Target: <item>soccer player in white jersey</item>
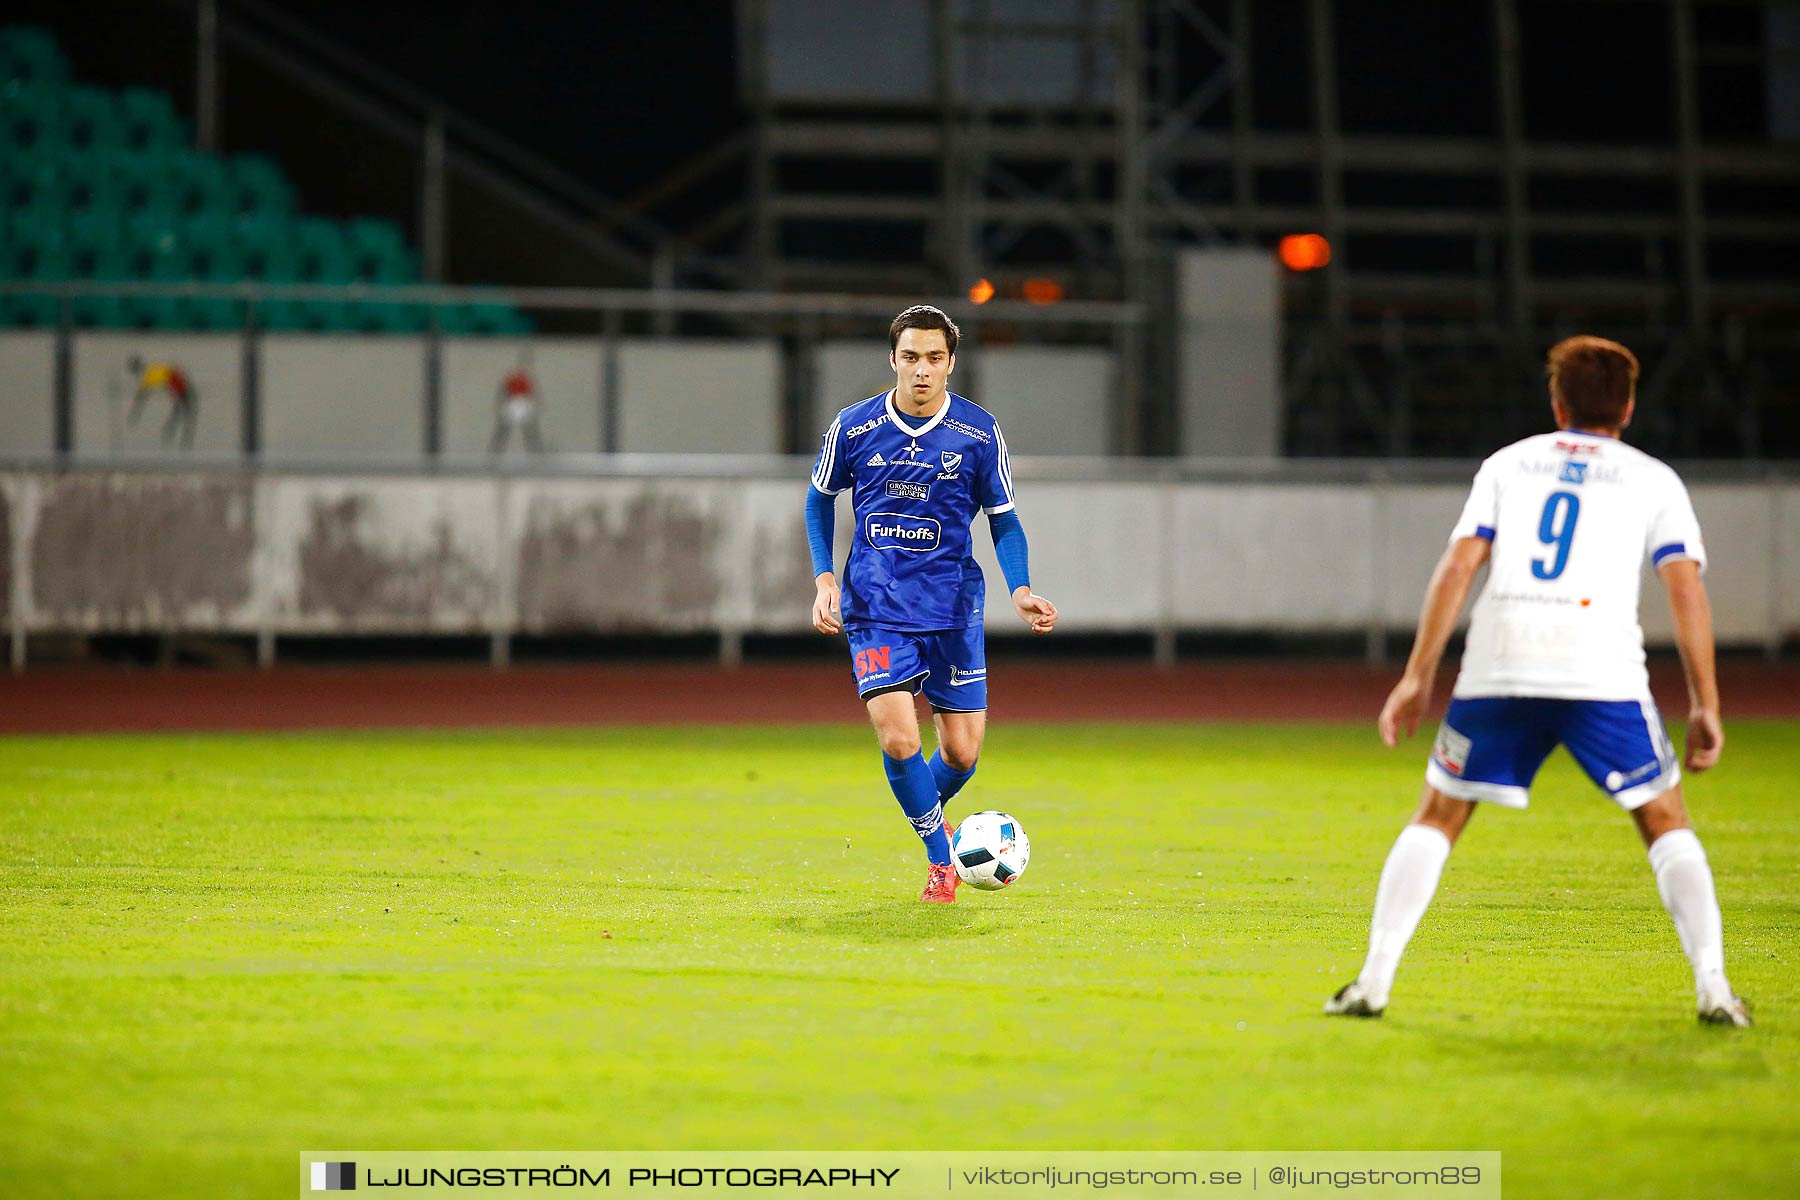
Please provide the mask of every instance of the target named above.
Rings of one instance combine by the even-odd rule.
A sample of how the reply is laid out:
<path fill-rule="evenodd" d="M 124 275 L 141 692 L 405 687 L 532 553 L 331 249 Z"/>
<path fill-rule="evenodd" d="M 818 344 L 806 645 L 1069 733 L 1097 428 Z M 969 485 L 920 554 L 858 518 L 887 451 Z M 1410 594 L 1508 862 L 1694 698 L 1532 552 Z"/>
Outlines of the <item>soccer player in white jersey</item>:
<path fill-rule="evenodd" d="M 1037 634 L 1048 634 L 1059 619 L 1055 606 L 1030 587 L 1028 545 L 1016 508 L 1006 441 L 991 413 L 947 389 L 961 334 L 949 317 L 934 306 L 918 305 L 899 313 L 890 326 L 890 366 L 895 372 L 895 387 L 842 409 L 825 433 L 804 508 L 815 577 L 812 623 L 821 634 L 846 634 L 857 686 L 880 744 L 890 788 L 926 849 L 929 877 L 921 901 L 953 903 L 957 878 L 951 863 L 944 807 L 974 775 L 985 730 L 987 683 L 984 636 L 985 577 L 972 555 L 971 521 L 977 511 L 985 512 L 1015 613 Z M 850 491 L 857 528 L 840 589 L 831 546 L 836 495 Z M 938 747 L 928 762 L 922 752 L 915 696 L 922 692 L 933 709 Z"/>
<path fill-rule="evenodd" d="M 1426 594 L 1409 662 L 1379 715 L 1379 734 L 1388 746 L 1417 731 L 1439 662 L 1476 573 L 1487 563 L 1489 578 L 1473 609 L 1461 670 L 1430 757 L 1420 807 L 1391 849 L 1379 880 L 1366 960 L 1359 975 L 1326 1002 L 1329 1014 L 1373 1017 L 1384 1011 L 1401 955 L 1436 891 L 1443 864 L 1478 802 L 1524 809 L 1534 774 L 1557 744 L 1565 745 L 1590 779 L 1632 816 L 1643 839 L 1658 889 L 1694 971 L 1700 1021 L 1747 1027 L 1751 1019 L 1725 977 L 1721 917 L 1709 863 L 1684 809 L 1677 760 L 1649 691 L 1638 614 L 1640 573 L 1648 558 L 1668 593 L 1690 702 L 1685 765 L 1697 773 L 1718 763 L 1723 745 L 1710 611 L 1701 576 L 1707 560 L 1686 488 L 1671 467 L 1619 440 L 1633 413 L 1639 364 L 1629 350 L 1615 342 L 1583 335 L 1556 344 L 1547 358 L 1552 411 L 1559 432 L 1536 435 L 1501 449 L 1484 462 Z"/>

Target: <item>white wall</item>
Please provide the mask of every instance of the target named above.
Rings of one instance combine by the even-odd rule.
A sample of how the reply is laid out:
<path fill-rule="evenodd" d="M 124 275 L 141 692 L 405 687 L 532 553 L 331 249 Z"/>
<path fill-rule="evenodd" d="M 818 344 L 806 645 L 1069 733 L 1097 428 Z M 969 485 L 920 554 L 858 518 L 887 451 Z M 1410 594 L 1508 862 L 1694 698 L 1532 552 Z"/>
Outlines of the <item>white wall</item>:
<path fill-rule="evenodd" d="M 423 339 L 348 335 L 268 335 L 261 342 L 261 389 L 262 447 L 269 457 L 304 456 L 417 455 L 424 446 L 425 343 Z"/>
<path fill-rule="evenodd" d="M 495 433 L 498 395 L 503 378 L 523 363 L 537 384 L 540 403 L 539 425 L 547 452 L 596 452 L 601 450 L 601 348 L 594 338 L 542 338 L 500 341 L 486 338 L 449 338 L 442 343 L 443 448 L 450 453 L 486 453 Z M 516 431 L 508 439 L 506 453 L 516 458 L 524 453 Z"/>
<path fill-rule="evenodd" d="M 772 454 L 781 451 L 780 385 L 781 367 L 778 348 L 774 342 L 625 340 L 618 347 L 619 390 L 618 451 L 631 452 Z"/>
<path fill-rule="evenodd" d="M 1109 351 L 1083 347 L 1031 346 L 985 347 L 966 345 L 949 385 L 997 416 L 1014 456 L 1103 455 L 1109 451 L 1115 398 L 1114 357 Z M 812 403 L 803 443 L 810 453 L 834 415 L 844 407 L 894 386 L 894 375 L 887 362 L 888 348 L 884 341 L 834 340 L 821 343 L 815 350 Z"/>
<path fill-rule="evenodd" d="M 998 418 L 1012 456 L 1068 455 L 1099 456 L 1109 452 L 1116 396 L 1112 353 L 1083 347 L 1016 346 L 979 349 L 980 368 L 971 397 Z"/>
<path fill-rule="evenodd" d="M 272 629 L 282 631 L 804 631 L 812 589 L 801 511 L 805 479 L 368 477 L 205 472 L 117 473 L 78 470 L 2 474 L 31 630 Z M 1069 631 L 1211 630 L 1309 632 L 1411 629 L 1424 588 L 1463 498 L 1461 487 L 1424 485 L 1051 482 L 1022 479 L 1018 507 L 1031 541 L 1033 585 L 1058 603 Z M 1699 485 L 1692 489 L 1712 559 L 1707 578 L 1721 641 L 1756 644 L 1800 632 L 1800 485 Z M 1651 641 L 1668 641 L 1667 601 L 1650 578 L 1641 611 Z M 975 518 L 974 544 L 996 602 L 1006 595 L 984 519 Z M 991 633 L 1024 634 L 1002 601 L 989 607 Z M 840 567 L 851 545 L 848 505 L 839 503 L 836 560 Z"/>
<path fill-rule="evenodd" d="M 22 453 L 50 452 L 54 450 L 55 339 L 51 332 L 0 332 L 0 450 Z"/>
<path fill-rule="evenodd" d="M 1281 305 L 1279 267 L 1266 249 L 1186 249 L 1179 253 L 1177 274 L 1181 329 L 1178 333 L 1180 441 L 1182 455 L 1217 457 L 1272 457 L 1280 452 L 1282 399 L 1280 383 Z"/>
<path fill-rule="evenodd" d="M 810 452 L 815 452 L 825 431 L 835 414 L 851 404 L 894 386 L 894 374 L 887 361 L 888 347 L 884 340 L 828 340 L 818 344 L 814 350 L 812 406 L 803 430 L 802 444 Z M 952 389 L 959 382 L 952 376 Z"/>
<path fill-rule="evenodd" d="M 177 444 L 165 445 L 161 433 L 171 411 L 171 402 L 162 394 L 148 399 L 134 424 L 129 418 L 139 378 L 127 365 L 134 357 L 146 364 L 158 360 L 177 367 L 189 377 L 196 404 L 193 452 L 228 455 L 241 449 L 243 340 L 236 334 L 179 334 L 105 331 L 78 334 L 73 343 L 74 452 L 85 458 L 115 456 L 180 458 L 186 452 Z"/>

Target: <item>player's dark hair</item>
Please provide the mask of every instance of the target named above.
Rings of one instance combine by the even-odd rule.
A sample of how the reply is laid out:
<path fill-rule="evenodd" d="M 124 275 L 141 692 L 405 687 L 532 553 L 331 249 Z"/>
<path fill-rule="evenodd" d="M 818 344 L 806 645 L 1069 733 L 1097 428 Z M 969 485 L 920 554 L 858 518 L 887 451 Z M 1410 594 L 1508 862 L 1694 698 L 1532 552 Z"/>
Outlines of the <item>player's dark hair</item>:
<path fill-rule="evenodd" d="M 1551 349 L 1546 362 L 1551 394 L 1575 426 L 1612 429 L 1623 426 L 1639 374 L 1639 362 L 1627 347 L 1604 338 L 1584 335 L 1564 339 Z"/>
<path fill-rule="evenodd" d="M 960 338 L 960 330 L 945 312 L 931 305 L 915 305 L 900 312 L 890 326 L 890 353 L 897 349 L 898 338 L 903 330 L 910 328 L 943 331 L 949 354 L 955 356 Z"/>

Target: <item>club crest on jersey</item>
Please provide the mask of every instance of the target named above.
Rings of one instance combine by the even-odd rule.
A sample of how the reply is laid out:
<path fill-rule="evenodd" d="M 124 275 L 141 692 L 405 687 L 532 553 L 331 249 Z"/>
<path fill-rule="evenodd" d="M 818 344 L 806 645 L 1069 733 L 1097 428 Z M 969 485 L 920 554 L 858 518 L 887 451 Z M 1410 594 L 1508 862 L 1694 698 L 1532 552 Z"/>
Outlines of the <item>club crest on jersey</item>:
<path fill-rule="evenodd" d="M 1584 484 L 1589 463 L 1570 460 L 1562 463 L 1558 477 L 1559 482 L 1578 484 Z"/>
<path fill-rule="evenodd" d="M 963 460 L 963 454 L 945 451 L 940 453 L 940 460 L 943 470 L 938 476 L 939 480 L 956 479 Z"/>
<path fill-rule="evenodd" d="M 876 452 L 867 462 L 866 465 L 872 467 L 886 466 L 886 462 L 880 453 Z"/>

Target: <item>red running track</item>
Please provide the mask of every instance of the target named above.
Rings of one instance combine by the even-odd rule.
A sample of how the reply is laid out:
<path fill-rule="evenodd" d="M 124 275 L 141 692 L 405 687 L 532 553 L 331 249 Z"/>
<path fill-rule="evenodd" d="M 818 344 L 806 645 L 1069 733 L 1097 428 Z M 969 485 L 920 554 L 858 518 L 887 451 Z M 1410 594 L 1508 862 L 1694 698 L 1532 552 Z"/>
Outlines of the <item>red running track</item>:
<path fill-rule="evenodd" d="M 528 667 L 497 672 L 473 667 L 283 667 L 268 672 L 194 669 L 49 668 L 0 678 L 0 733 L 676 724 L 861 722 L 847 665 L 755 665 L 734 669 L 695 665 Z M 1167 670 L 1117 662 L 1009 663 L 993 664 L 992 715 L 996 721 L 1368 720 L 1371 724 L 1399 667 L 1378 669 L 1351 662 L 1190 663 Z M 1727 722 L 1734 716 L 1800 717 L 1800 666 L 1729 657 L 1720 663 Z M 1652 663 L 1653 689 L 1667 716 L 1680 717 L 1687 707 L 1678 663 Z M 1433 718 L 1442 711 L 1452 676 L 1444 674 Z"/>

